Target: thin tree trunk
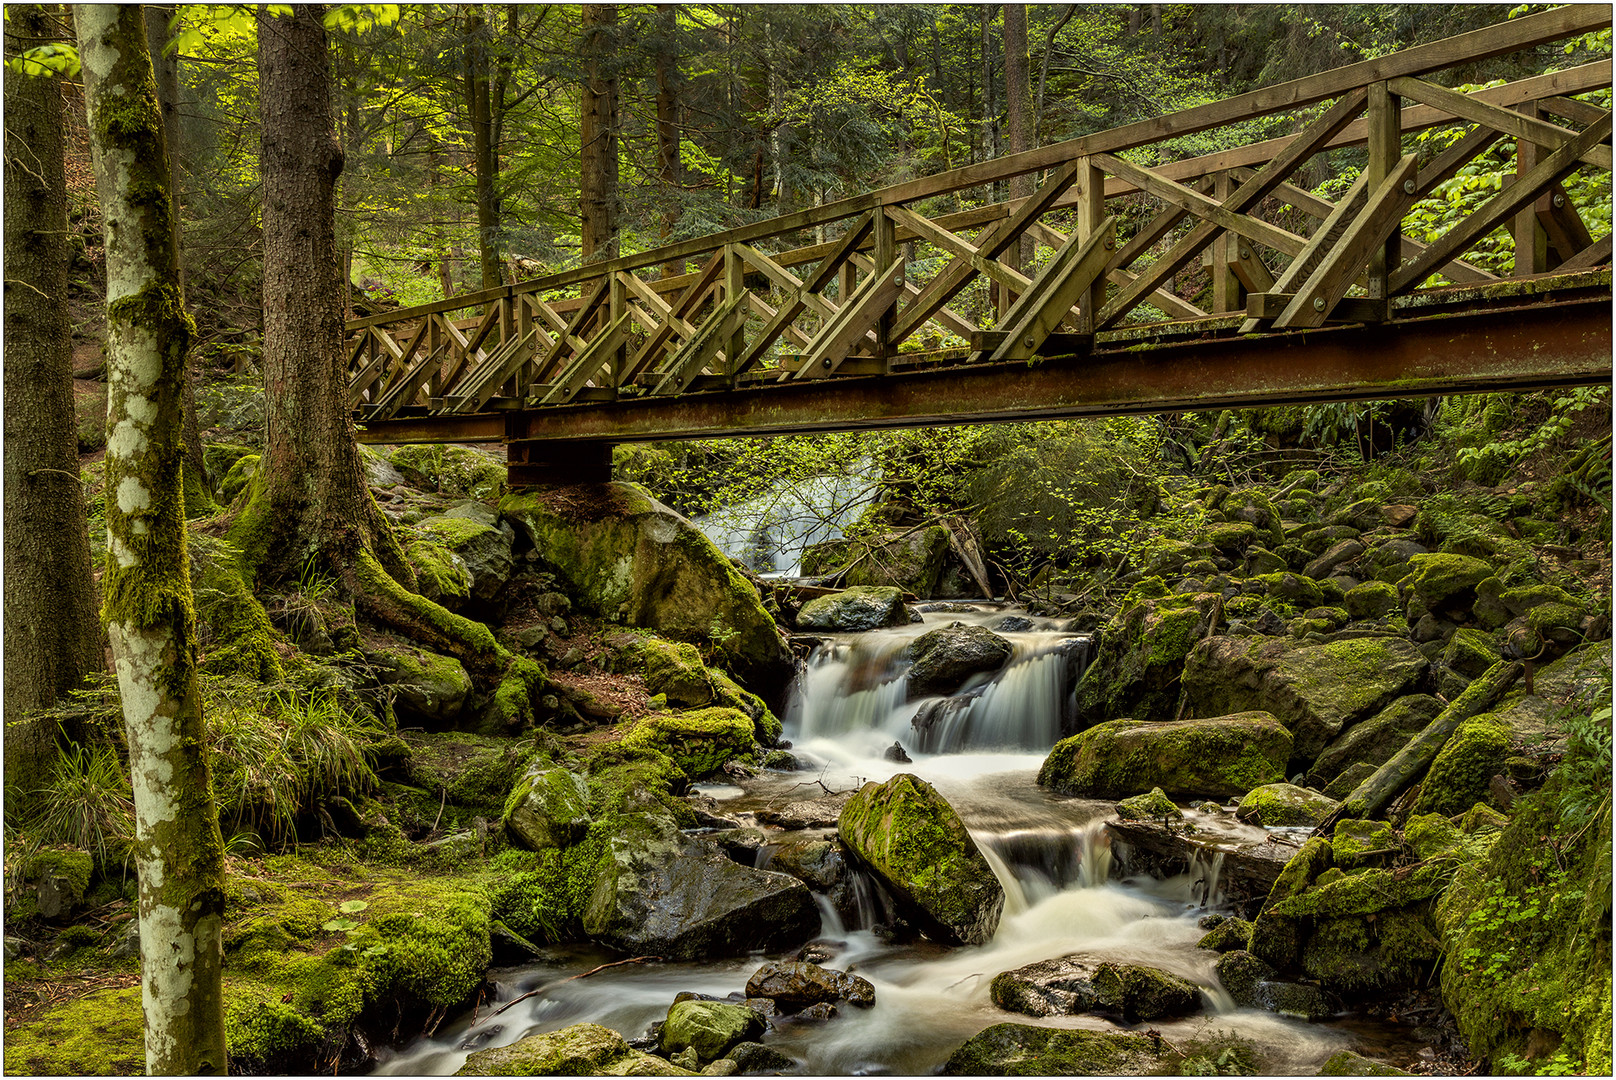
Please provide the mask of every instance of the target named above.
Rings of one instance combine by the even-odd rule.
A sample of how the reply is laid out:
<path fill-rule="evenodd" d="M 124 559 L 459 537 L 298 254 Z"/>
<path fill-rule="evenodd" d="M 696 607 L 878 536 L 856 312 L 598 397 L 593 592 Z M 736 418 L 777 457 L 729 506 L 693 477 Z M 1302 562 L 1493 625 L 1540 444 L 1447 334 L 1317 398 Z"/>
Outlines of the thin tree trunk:
<path fill-rule="evenodd" d="M 260 17 L 258 46 L 261 122 L 264 356 L 267 443 L 249 502 L 231 526 L 229 537 L 243 550 L 244 564 L 268 582 L 298 580 L 308 560 L 342 573 L 365 551 L 373 550 L 389 573 L 412 586 L 413 578 L 366 485 L 348 406 L 340 264 L 335 243 L 335 187 L 344 163 L 334 130 L 322 5 L 299 5 L 286 17 Z"/>
<path fill-rule="evenodd" d="M 105 464 L 108 543 L 104 606 L 124 711 L 136 813 L 134 853 L 140 884 L 139 914 L 146 1067 L 150 1074 L 223 1074 L 227 1069 L 222 993 L 223 852 L 208 772 L 206 740 L 196 682 L 196 631 L 182 511 L 182 392 L 191 327 L 179 285 L 168 166 L 142 12 L 134 6 L 75 5 L 75 11 L 99 201 L 104 223 L 108 303 L 109 437 Z"/>
<path fill-rule="evenodd" d="M 1003 30 L 1005 65 L 1006 111 L 1006 130 L 1009 154 L 1018 154 L 1031 148 L 1030 130 L 1032 109 L 1026 11 L 1025 4 L 1004 4 L 1003 9 Z M 1025 234 L 1007 252 L 1013 268 L 1018 270 L 1032 262 L 1035 240 L 1030 234 Z M 1013 199 L 1022 198 L 1033 193 L 1034 175 L 1028 173 L 1011 178 L 1009 182 L 1009 196 Z"/>
<path fill-rule="evenodd" d="M 87 535 L 86 511 L 79 475 L 67 304 L 68 252 L 61 84 L 56 76 L 20 74 L 5 68 L 4 214 L 4 635 L 5 791 L 8 808 L 42 784 L 54 749 L 55 723 L 26 714 L 50 705 L 103 664 Z M 8 59 L 52 39 L 60 7 L 19 4 L 7 12 L 4 53 Z"/>
<path fill-rule="evenodd" d="M 657 4 L 657 39 L 655 55 L 658 173 L 668 202 L 662 218 L 661 241 L 665 244 L 671 243 L 673 234 L 682 213 L 681 188 L 683 182 L 678 113 L 677 86 L 679 75 L 679 60 L 676 7 L 671 4 Z M 661 276 L 668 279 L 684 273 L 683 261 L 672 261 L 662 267 Z"/>
<path fill-rule="evenodd" d="M 584 261 L 614 258 L 618 250 L 619 161 L 617 144 L 618 90 L 613 58 L 618 13 L 616 4 L 582 4 L 581 9 L 581 46 L 584 59 L 584 79 L 581 91 L 580 116 L 581 156 L 581 254 Z"/>
<path fill-rule="evenodd" d="M 463 82 L 473 140 L 473 163 L 475 180 L 481 286 L 484 290 L 503 284 L 498 243 L 499 225 L 495 194 L 497 151 L 492 138 L 492 110 L 487 51 L 483 17 L 474 6 L 467 9 L 465 28 L 465 70 Z"/>

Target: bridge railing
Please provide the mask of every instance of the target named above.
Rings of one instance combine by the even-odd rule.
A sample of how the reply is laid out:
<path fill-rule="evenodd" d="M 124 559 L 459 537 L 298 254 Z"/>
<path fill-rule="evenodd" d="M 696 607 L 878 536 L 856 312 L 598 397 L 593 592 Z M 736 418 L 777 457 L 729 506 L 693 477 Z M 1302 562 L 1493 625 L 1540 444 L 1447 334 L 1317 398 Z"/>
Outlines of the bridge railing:
<path fill-rule="evenodd" d="M 1250 333 L 1388 320 L 1403 297 L 1455 285 L 1487 287 L 1500 279 L 1472 255 L 1500 228 L 1514 233 L 1516 277 L 1582 270 L 1611 262 L 1611 237 L 1593 238 L 1562 186 L 1581 170 L 1611 171 L 1611 109 L 1572 96 L 1611 87 L 1610 59 L 1461 94 L 1421 76 L 1567 40 L 1612 25 L 1609 7 L 1572 5 L 1151 120 L 916 180 L 726 232 L 349 323 L 350 394 L 361 422 L 407 415 L 473 413 L 725 389 L 756 383 L 880 374 L 924 364 L 966 364 L 1085 352 L 1098 334 L 1162 321 Z M 1408 210 L 1484 155 L 1513 141 L 1514 176 L 1433 240 L 1404 233 Z M 1295 130 L 1286 135 L 1195 157 L 1175 157 L 1185 136 L 1278 117 Z M 1332 201 L 1311 192 L 1302 178 L 1318 155 L 1355 150 L 1364 164 L 1356 181 Z M 934 209 L 969 190 L 1031 173 L 1042 181 L 1023 199 L 945 212 Z M 1453 142 L 1411 151 L 1423 130 L 1463 126 Z M 807 231 L 836 229 L 839 236 L 802 247 Z"/>

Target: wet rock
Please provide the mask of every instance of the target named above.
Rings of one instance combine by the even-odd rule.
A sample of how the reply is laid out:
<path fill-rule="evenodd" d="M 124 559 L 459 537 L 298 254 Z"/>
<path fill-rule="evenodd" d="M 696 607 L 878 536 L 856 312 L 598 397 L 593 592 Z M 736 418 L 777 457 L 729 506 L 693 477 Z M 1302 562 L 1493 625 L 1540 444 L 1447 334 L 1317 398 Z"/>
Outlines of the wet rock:
<path fill-rule="evenodd" d="M 816 964 L 798 961 L 783 962 L 771 961 L 760 967 L 748 980 L 745 991 L 747 997 L 771 998 L 782 1012 L 795 1012 L 814 1004 L 844 1001 L 861 1008 L 871 1008 L 875 1002 L 875 989 L 870 982 L 856 975 L 824 968 Z"/>
<path fill-rule="evenodd" d="M 1095 655 L 1078 682 L 1075 693 L 1076 716 L 1086 723 L 1118 718 L 1173 716 L 1180 691 L 1179 681 L 1185 658 L 1207 631 L 1208 624 L 1219 607 L 1220 598 L 1212 593 L 1164 595 L 1165 585 L 1152 590 L 1146 581 L 1130 591 L 1122 606 L 1101 631 Z"/>
<path fill-rule="evenodd" d="M 509 1045 L 482 1050 L 471 1054 L 456 1074 L 462 1076 L 511 1076 L 532 1075 L 587 1076 L 610 1075 L 668 1075 L 668 1063 L 630 1047 L 620 1034 L 598 1024 L 577 1024 L 552 1033 L 530 1036 Z"/>
<path fill-rule="evenodd" d="M 1093 983 L 1100 1000 L 1107 1009 L 1118 1012 L 1129 1022 L 1182 1016 L 1199 1011 L 1202 1005 L 1202 994 L 1194 984 L 1163 970 L 1139 964 L 1102 963 L 1096 967 Z"/>
<path fill-rule="evenodd" d="M 658 955 L 671 959 L 693 959 L 795 947 L 818 932 L 820 919 L 812 895 L 803 884 L 790 876 L 743 867 L 730 859 L 715 845 L 682 835 L 672 820 L 647 813 L 625 817 L 610 843 L 582 917 L 584 932 L 613 947 L 635 955 Z"/>
<path fill-rule="evenodd" d="M 1331 1056 L 1321 1067 L 1317 1076 L 1407 1076 L 1412 1074 L 1381 1061 L 1362 1055 L 1350 1050 L 1343 1050 Z"/>
<path fill-rule="evenodd" d="M 669 1056 L 692 1048 L 704 1064 L 722 1057 L 736 1043 L 751 1041 L 764 1032 L 765 1023 L 757 1013 L 743 1005 L 688 1000 L 671 1005 L 659 1037 L 660 1049 Z"/>
<path fill-rule="evenodd" d="M 1314 984 L 1269 980 L 1257 982 L 1254 990 L 1252 1004 L 1281 1015 L 1311 1021 L 1327 1019 L 1338 1011 L 1337 1004 L 1320 988 Z"/>
<path fill-rule="evenodd" d="M 1349 728 L 1320 753 L 1307 774 L 1308 784 L 1322 788 L 1354 763 L 1363 762 L 1377 768 L 1387 761 L 1415 735 L 1424 729 L 1443 707 L 1443 703 L 1433 696 L 1421 694 L 1398 698 L 1374 716 Z"/>
<path fill-rule="evenodd" d="M 1258 988 L 1261 983 L 1274 978 L 1277 974 L 1272 966 L 1245 950 L 1232 950 L 1223 954 L 1216 963 L 1216 971 L 1220 980 L 1238 1006 L 1258 1007 Z"/>
<path fill-rule="evenodd" d="M 771 849 L 762 868 L 788 874 L 802 881 L 816 892 L 831 892 L 846 879 L 846 866 L 839 844 L 821 839 L 794 842 L 777 845 Z"/>
<path fill-rule="evenodd" d="M 982 626 L 955 623 L 930 631 L 915 640 L 905 651 L 913 659 L 908 675 L 908 690 L 910 699 L 956 693 L 971 676 L 1000 670 L 1014 650 L 1010 642 Z"/>
<path fill-rule="evenodd" d="M 1037 776 L 1040 786 L 1065 794 L 1118 800 L 1152 787 L 1160 787 L 1167 795 L 1183 798 L 1227 798 L 1243 795 L 1255 786 L 1281 780 L 1292 749 L 1290 733 L 1268 712 L 1249 712 L 1206 719 L 1163 722 L 1120 720 L 1104 723 L 1055 744 Z"/>
<path fill-rule="evenodd" d="M 989 987 L 992 999 L 999 1008 L 1040 1017 L 1097 1012 L 1113 1013 L 1131 1021 L 1187 1015 L 1200 1009 L 1202 998 L 1196 986 L 1168 972 L 1142 965 L 1101 962 L 1076 954 L 1040 962 L 996 975 Z"/>
<path fill-rule="evenodd" d="M 1264 643 L 1231 637 L 1214 637 L 1198 643 L 1183 666 L 1184 698 L 1195 715 L 1214 715 L 1257 708 L 1271 713 L 1294 735 L 1294 757 L 1310 762 L 1347 726 L 1375 714 L 1410 689 L 1430 665 L 1415 645 L 1400 637 L 1353 638 L 1314 645 L 1294 645 L 1283 642 Z"/>
<path fill-rule="evenodd" d="M 1210 928 L 1208 933 L 1197 943 L 1197 947 L 1217 952 L 1221 954 L 1237 950 L 1244 950 L 1249 946 L 1252 924 L 1241 918 L 1227 918 Z"/>
<path fill-rule="evenodd" d="M 726 1056 L 709 1063 L 700 1070 L 702 1076 L 729 1076 L 738 1073 L 738 1066 L 733 1060 Z"/>
<path fill-rule="evenodd" d="M 915 920 L 927 934 L 947 943 L 981 944 L 993 937 L 1004 903 L 1003 889 L 953 808 L 928 783 L 910 774 L 898 774 L 883 784 L 867 783 L 843 808 L 837 823 L 841 840 L 859 861 L 869 867 L 894 896 L 905 916 Z"/>
<path fill-rule="evenodd" d="M 797 628 L 804 631 L 843 632 L 863 632 L 889 626 L 905 625 L 908 621 L 908 613 L 904 606 L 900 590 L 894 587 L 859 586 L 828 596 L 818 597 L 803 605 L 796 619 Z"/>
<path fill-rule="evenodd" d="M 788 831 L 817 828 L 831 828 L 836 826 L 844 807 L 852 795 L 839 793 L 810 800 L 798 800 L 779 807 L 766 807 L 755 811 L 758 822 Z"/>
<path fill-rule="evenodd" d="M 781 1072 L 793 1068 L 798 1064 L 795 1060 L 763 1044 L 755 1042 L 742 1042 L 730 1048 L 726 1056 L 736 1064 L 737 1073 L 754 1075 Z"/>
<path fill-rule="evenodd" d="M 588 788 L 584 778 L 563 768 L 535 765 L 518 782 L 506 804 L 508 808 L 503 821 L 508 834 L 522 846 L 537 851 L 553 848 L 565 848 L 582 839 L 590 824 Z"/>
<path fill-rule="evenodd" d="M 1250 791 L 1242 798 L 1235 815 L 1241 821 L 1266 827 L 1316 825 L 1337 807 L 1336 800 L 1290 783 L 1264 785 Z"/>
<path fill-rule="evenodd" d="M 942 1068 L 944 1075 L 976 1076 L 1043 1075 L 1139 1075 L 1149 1070 L 1162 1054 L 1156 1042 L 1143 1035 L 1038 1027 L 1007 1022 L 987 1028 L 957 1048 Z"/>
<path fill-rule="evenodd" d="M 806 1007 L 799 1011 L 782 1017 L 784 1021 L 795 1023 L 821 1023 L 834 1018 L 838 1015 L 838 1011 L 834 1005 L 827 1003 L 817 1003 Z"/>
<path fill-rule="evenodd" d="M 900 742 L 895 741 L 892 747 L 889 747 L 883 754 L 883 759 L 889 761 L 901 763 L 911 763 L 912 759 L 904 749 Z"/>
<path fill-rule="evenodd" d="M 1148 793 L 1134 796 L 1121 800 L 1117 805 L 1117 816 L 1124 820 L 1164 821 L 1183 821 L 1183 813 L 1179 808 L 1159 787 L 1155 787 Z"/>
<path fill-rule="evenodd" d="M 1251 839 L 1230 838 L 1165 826 L 1158 821 L 1107 821 L 1106 829 L 1122 867 L 1130 874 L 1144 874 L 1166 878 L 1221 859 L 1221 868 L 1216 885 L 1229 904 L 1248 905 L 1267 896 L 1294 848 L 1272 842 L 1253 828 Z"/>

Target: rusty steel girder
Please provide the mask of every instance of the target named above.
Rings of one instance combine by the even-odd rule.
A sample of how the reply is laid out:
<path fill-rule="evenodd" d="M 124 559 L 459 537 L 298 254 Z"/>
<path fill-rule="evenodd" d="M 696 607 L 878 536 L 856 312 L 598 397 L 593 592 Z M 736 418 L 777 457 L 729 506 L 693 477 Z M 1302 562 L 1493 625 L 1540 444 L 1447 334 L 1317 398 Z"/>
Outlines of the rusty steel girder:
<path fill-rule="evenodd" d="M 1187 411 L 1610 383 L 1612 373 L 1611 302 L 1605 296 L 1312 330 L 1100 345 L 1088 356 L 1053 357 L 1028 363 L 978 364 L 653 398 L 455 417 L 404 419 L 369 425 L 360 437 L 366 442 L 499 441 L 531 445 L 579 440 L 612 443 Z"/>

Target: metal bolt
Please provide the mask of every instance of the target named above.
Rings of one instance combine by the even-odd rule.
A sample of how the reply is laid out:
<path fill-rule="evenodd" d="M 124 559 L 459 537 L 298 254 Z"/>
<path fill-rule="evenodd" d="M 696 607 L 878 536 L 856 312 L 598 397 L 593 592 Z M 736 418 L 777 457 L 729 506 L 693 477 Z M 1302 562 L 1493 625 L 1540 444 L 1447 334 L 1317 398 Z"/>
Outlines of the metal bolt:
<path fill-rule="evenodd" d="M 1326 305 L 1325 300 L 1321 297 L 1316 297 L 1313 301 L 1313 307 L 1315 311 L 1324 312 Z"/>
<path fill-rule="evenodd" d="M 1565 199 L 1563 195 L 1559 194 L 1555 194 L 1552 199 L 1553 206 L 1557 208 L 1563 208 L 1565 204 Z"/>
<path fill-rule="evenodd" d="M 1115 246 L 1115 243 L 1113 239 L 1108 238 L 1103 243 L 1104 248 L 1107 250 L 1113 250 Z"/>
<path fill-rule="evenodd" d="M 900 271 L 893 279 L 893 285 L 900 285 L 903 280 L 903 275 Z"/>
<path fill-rule="evenodd" d="M 1029 335 L 1024 338 L 1024 345 L 1029 348 L 1035 348 L 1037 343 L 1035 336 Z"/>
<path fill-rule="evenodd" d="M 828 357 L 821 360 L 822 366 L 826 369 L 832 368 L 832 360 Z"/>
<path fill-rule="evenodd" d="M 1406 194 L 1413 195 L 1416 189 L 1416 182 L 1412 179 L 1404 181 L 1403 189 Z"/>
<path fill-rule="evenodd" d="M 1252 257 L 1252 253 L 1250 249 L 1245 247 L 1239 248 L 1239 258 L 1244 259 L 1249 259 Z"/>

